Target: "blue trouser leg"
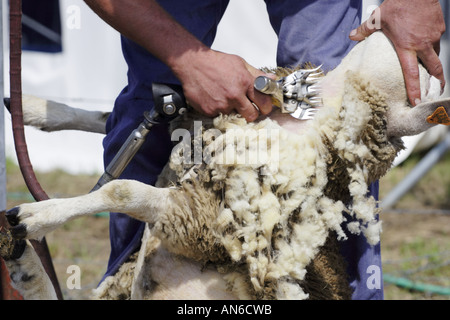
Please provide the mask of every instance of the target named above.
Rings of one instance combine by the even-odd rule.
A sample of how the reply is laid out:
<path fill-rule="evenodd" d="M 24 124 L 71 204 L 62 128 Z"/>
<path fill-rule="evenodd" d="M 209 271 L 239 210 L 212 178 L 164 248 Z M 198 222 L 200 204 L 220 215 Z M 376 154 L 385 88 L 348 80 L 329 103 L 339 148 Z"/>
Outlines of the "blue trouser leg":
<path fill-rule="evenodd" d="M 279 39 L 277 51 L 277 66 L 294 66 L 308 62 L 318 65 L 323 64 L 325 70 L 329 70 L 337 66 L 341 60 L 351 49 L 355 43 L 350 40 L 348 36 L 351 30 L 360 24 L 362 5 L 362 0 L 283 0 L 265 0 L 271 24 Z"/>
<path fill-rule="evenodd" d="M 318 65 L 322 65 L 326 71 L 335 68 L 356 43 L 350 40 L 348 36 L 351 30 L 359 26 L 362 7 L 362 0 L 315 0 L 291 1 L 265 0 L 272 26 L 279 37 L 277 52 L 277 66 L 294 66 L 308 62 Z M 381 269 L 380 245 L 370 246 L 363 235 L 349 235 L 348 241 L 342 242 L 342 252 L 348 263 L 349 281 L 354 291 L 352 299 L 383 299 L 383 287 Z M 378 200 L 378 182 L 369 186 L 369 194 L 373 196 Z"/>

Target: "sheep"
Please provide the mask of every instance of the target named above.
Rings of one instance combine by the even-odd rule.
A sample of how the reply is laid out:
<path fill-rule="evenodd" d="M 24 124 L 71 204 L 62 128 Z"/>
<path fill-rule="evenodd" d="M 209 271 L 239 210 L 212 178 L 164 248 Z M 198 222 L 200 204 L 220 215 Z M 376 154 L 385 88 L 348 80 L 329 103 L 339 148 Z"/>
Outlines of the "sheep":
<path fill-rule="evenodd" d="M 12 237 L 4 235 L 1 253 L 12 276 L 12 282 L 25 298 L 54 298 L 53 294 L 42 268 L 26 239 L 39 239 L 65 222 L 80 216 L 105 211 L 122 212 L 147 223 L 140 249 L 114 276 L 106 278 L 94 292 L 95 299 L 350 299 L 351 291 L 346 278 L 345 263 L 339 252 L 339 243 L 346 240 L 348 233 L 363 234 L 371 245 L 378 243 L 382 224 L 377 218 L 379 212 L 375 198 L 366 196 L 368 184 L 381 178 L 389 169 L 399 150 L 403 148 L 401 137 L 420 133 L 437 124 L 448 124 L 450 99 L 439 100 L 441 85 L 420 66 L 422 102 L 413 108 L 408 103 L 401 67 L 392 44 L 382 32 L 377 32 L 355 46 L 339 65 L 320 80 L 322 106 L 313 120 L 299 121 L 276 110 L 270 115 L 248 124 L 240 115 L 221 115 L 211 120 L 202 118 L 201 141 L 185 139 L 177 146 L 155 187 L 131 180 L 114 180 L 90 194 L 68 199 L 55 199 L 19 206 L 6 213 L 15 241 L 7 241 Z M 199 149 L 203 159 L 198 163 L 186 161 Z M 190 112 L 182 121 L 190 125 L 200 116 Z M 40 125 L 48 130 L 59 127 L 58 119 Z M 40 290 L 29 290 L 31 281 Z M 242 141 L 235 139 L 243 133 L 246 139 Z M 261 157 L 259 145 L 264 145 Z"/>

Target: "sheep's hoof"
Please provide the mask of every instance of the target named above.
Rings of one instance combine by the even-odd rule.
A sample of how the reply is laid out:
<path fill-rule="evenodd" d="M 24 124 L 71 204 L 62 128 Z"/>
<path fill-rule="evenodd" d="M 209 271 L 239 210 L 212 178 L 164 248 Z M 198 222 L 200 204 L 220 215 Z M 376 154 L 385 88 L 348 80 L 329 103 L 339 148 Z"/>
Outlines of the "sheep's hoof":
<path fill-rule="evenodd" d="M 10 226 L 16 226 L 19 224 L 19 220 L 18 215 L 20 209 L 19 207 L 15 207 L 7 211 L 5 215 Z"/>
<path fill-rule="evenodd" d="M 20 209 L 19 207 L 15 207 L 7 211 L 5 215 L 9 224 L 12 228 L 10 230 L 11 235 L 16 239 L 25 239 L 27 235 L 27 232 L 25 224 L 21 223 L 20 222 L 19 224 L 20 220 L 18 216 Z"/>
<path fill-rule="evenodd" d="M 16 240 L 13 236 L 9 229 L 5 231 L 0 229 L 0 256 L 6 261 L 11 260 L 15 260 L 21 257 L 25 249 L 26 245 L 25 240 Z"/>

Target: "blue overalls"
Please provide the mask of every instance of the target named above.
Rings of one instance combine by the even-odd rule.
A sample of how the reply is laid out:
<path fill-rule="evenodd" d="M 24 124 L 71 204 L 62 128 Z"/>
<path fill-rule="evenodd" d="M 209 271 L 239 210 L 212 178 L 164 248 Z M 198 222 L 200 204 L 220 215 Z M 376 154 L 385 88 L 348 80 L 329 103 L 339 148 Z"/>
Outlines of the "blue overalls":
<path fill-rule="evenodd" d="M 266 0 L 270 21 L 279 38 L 277 57 L 277 66 L 294 66 L 308 61 L 318 65 L 323 64 L 325 71 L 335 67 L 355 44 L 348 37 L 350 30 L 359 26 L 362 7 L 362 0 Z M 128 84 L 118 96 L 112 113 L 107 122 L 107 135 L 104 140 L 104 162 L 106 167 L 113 158 L 128 136 L 143 120 L 143 113 L 153 107 L 151 86 L 153 82 L 180 84 L 169 68 L 138 45 L 126 38 L 121 37 L 124 57 L 128 65 Z M 354 289 L 353 299 L 383 299 L 379 245 L 372 247 L 367 244 L 364 237 L 351 235 L 349 240 L 343 243 L 343 252 L 349 264 L 348 271 L 351 284 Z M 160 0 L 159 3 L 183 26 L 208 46 L 212 45 L 218 24 L 228 4 L 228 0 Z M 152 129 L 141 149 L 123 173 L 121 178 L 136 180 L 153 185 L 162 169 L 167 162 L 173 145 L 166 126 L 157 126 Z M 110 213 L 110 230 L 111 252 L 107 271 L 104 277 L 114 274 L 125 260 L 139 248 L 145 224 L 120 213 Z M 370 193 L 378 197 L 378 183 L 370 186 Z"/>

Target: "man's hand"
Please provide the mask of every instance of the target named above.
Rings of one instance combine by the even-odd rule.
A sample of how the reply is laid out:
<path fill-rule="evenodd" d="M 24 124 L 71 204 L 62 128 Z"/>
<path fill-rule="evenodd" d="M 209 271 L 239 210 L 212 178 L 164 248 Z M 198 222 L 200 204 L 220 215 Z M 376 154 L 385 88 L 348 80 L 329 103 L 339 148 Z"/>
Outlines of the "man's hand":
<path fill-rule="evenodd" d="M 205 50 L 197 51 L 179 60 L 185 60 L 184 64 L 173 69 L 178 78 L 181 80 L 185 95 L 190 105 L 200 112 L 209 116 L 217 116 L 219 113 L 228 114 L 234 110 L 239 113 L 249 121 L 255 120 L 260 114 L 267 114 L 271 112 L 272 108 L 272 103 L 270 97 L 255 90 L 253 85 L 254 81 L 257 76 L 266 74 L 246 63 L 245 60 L 237 56 L 223 53 L 209 49 Z"/>
<path fill-rule="evenodd" d="M 419 58 L 429 73 L 441 81 L 441 87 L 444 88 L 445 82 L 442 64 L 439 58 L 440 44 L 440 39 L 445 30 L 445 23 L 441 7 L 438 0 L 386 0 L 373 12 L 371 17 L 359 27 L 351 32 L 350 36 L 351 40 L 360 41 L 380 28 L 384 33 L 392 42 L 396 50 L 403 71 L 408 98 L 412 105 L 418 104 L 421 98 L 420 93 L 420 85 L 418 65 L 417 59 Z"/>

